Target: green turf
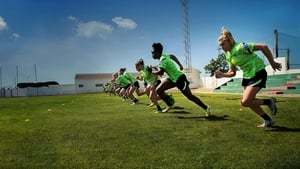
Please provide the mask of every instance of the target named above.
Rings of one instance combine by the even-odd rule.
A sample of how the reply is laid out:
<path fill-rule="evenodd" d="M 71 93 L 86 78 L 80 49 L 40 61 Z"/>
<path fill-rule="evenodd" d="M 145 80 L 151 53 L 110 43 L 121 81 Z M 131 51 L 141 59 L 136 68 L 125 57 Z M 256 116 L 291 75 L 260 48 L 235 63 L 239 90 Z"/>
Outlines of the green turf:
<path fill-rule="evenodd" d="M 300 116 L 299 111 L 300 107 L 299 98 L 289 98 L 281 97 L 277 98 L 279 112 L 274 118 L 276 127 L 264 129 L 255 126 L 263 122 L 259 117 L 246 108 L 241 112 L 239 103 L 240 95 L 202 94 L 195 94 L 211 106 L 213 113 L 215 117 L 210 119 L 204 118 L 205 112 L 189 101 L 180 94 L 174 93 L 176 108 L 167 113 L 154 114 L 155 108 L 146 107 L 149 101 L 145 96 L 139 98 L 141 103 L 132 107 L 129 101 L 122 101 L 120 97 L 103 94 L 73 95 L 44 97 L 29 97 L 5 99 L 0 99 L 0 168 L 7 169 L 13 168 L 36 169 L 45 169 L 49 168 L 58 169 L 68 168 L 89 169 L 132 169 L 136 168 L 187 169 L 215 169 L 226 168 L 233 169 L 237 168 L 250 169 L 279 169 L 300 168 Z"/>

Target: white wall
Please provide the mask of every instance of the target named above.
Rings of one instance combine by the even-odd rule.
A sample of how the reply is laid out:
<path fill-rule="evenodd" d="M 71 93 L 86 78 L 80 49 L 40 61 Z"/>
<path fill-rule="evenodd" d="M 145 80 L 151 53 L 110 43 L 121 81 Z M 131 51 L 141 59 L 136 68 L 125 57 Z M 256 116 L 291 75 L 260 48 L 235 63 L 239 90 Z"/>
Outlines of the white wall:
<path fill-rule="evenodd" d="M 105 84 L 110 82 L 112 80 L 110 79 L 75 79 L 75 89 L 77 93 L 92 93 L 103 92 L 103 87 Z M 103 86 L 101 86 L 97 87 L 96 84 L 102 84 Z M 81 88 L 80 85 L 83 85 Z"/>
<path fill-rule="evenodd" d="M 192 89 L 199 88 L 201 84 L 200 74 L 200 70 L 196 69 L 193 68 L 191 72 L 189 72 L 185 73 L 185 74 L 187 78 L 187 79 L 190 83 L 189 87 Z"/>
<path fill-rule="evenodd" d="M 34 87 L 22 88 L 6 88 L 1 89 L 1 97 L 6 98 L 10 97 L 25 96 L 44 96 L 59 95 L 70 94 L 74 94 L 76 93 L 75 86 L 74 84 L 70 84 L 68 85 L 51 85 L 48 87 L 32 88 Z"/>

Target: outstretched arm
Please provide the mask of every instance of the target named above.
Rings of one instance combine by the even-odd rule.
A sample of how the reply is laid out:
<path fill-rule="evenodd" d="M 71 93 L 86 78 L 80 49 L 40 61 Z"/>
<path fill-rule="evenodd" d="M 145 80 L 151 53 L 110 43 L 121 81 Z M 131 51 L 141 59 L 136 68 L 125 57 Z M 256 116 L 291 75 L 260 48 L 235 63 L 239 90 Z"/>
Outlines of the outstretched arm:
<path fill-rule="evenodd" d="M 170 58 L 176 62 L 177 64 L 178 65 L 179 65 L 180 70 L 183 70 L 183 66 L 182 65 L 176 56 L 172 55 L 170 55 Z"/>
<path fill-rule="evenodd" d="M 282 67 L 281 64 L 274 61 L 273 56 L 271 52 L 266 44 L 255 44 L 254 47 L 254 51 L 262 51 L 262 52 L 266 57 L 268 60 L 274 71 L 278 70 L 280 71 Z"/>

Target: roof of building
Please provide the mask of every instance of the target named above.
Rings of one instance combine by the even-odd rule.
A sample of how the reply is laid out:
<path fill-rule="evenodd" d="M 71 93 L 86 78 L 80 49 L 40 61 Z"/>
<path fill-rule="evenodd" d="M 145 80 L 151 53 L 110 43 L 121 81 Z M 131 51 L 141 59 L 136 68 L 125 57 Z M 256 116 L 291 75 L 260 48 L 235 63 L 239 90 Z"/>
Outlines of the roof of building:
<path fill-rule="evenodd" d="M 110 79 L 112 78 L 112 73 L 91 73 L 89 74 L 77 74 L 75 75 L 75 79 L 101 79 L 105 78 Z"/>
<path fill-rule="evenodd" d="M 114 73 L 87 73 L 85 74 L 77 74 L 75 75 L 75 79 L 112 79 L 112 74 Z M 139 74 L 137 73 L 131 73 L 135 76 L 136 76 Z"/>

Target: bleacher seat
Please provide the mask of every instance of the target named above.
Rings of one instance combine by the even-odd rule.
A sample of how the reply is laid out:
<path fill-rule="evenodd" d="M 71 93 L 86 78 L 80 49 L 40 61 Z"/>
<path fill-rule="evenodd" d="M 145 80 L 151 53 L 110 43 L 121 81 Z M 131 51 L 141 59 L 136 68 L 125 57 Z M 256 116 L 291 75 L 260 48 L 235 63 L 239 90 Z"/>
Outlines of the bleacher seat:
<path fill-rule="evenodd" d="M 292 74 L 269 75 L 268 78 L 266 86 L 266 88 L 261 89 L 260 93 L 265 94 L 300 94 L 300 73 L 294 73 Z M 242 78 L 233 78 L 233 79 L 219 87 L 215 89 L 214 88 L 214 92 L 227 93 L 242 93 L 243 91 L 243 87 L 242 89 L 241 84 Z"/>

